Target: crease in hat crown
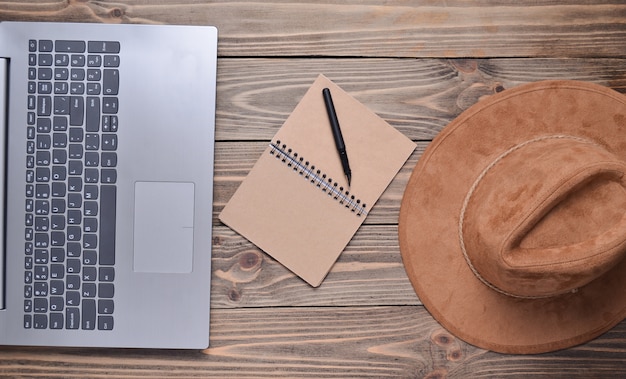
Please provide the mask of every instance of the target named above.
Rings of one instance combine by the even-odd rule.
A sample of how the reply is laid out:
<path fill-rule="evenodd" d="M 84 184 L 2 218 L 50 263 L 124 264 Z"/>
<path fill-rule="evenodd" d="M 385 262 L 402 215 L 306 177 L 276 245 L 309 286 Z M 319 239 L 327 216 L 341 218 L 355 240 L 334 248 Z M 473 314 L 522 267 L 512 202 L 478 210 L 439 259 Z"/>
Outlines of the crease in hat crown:
<path fill-rule="evenodd" d="M 591 239 L 567 246 L 531 249 L 520 247 L 521 240 L 540 220 L 568 195 L 593 180 L 612 180 L 624 185 L 623 180 L 626 167 L 619 159 L 594 142 L 583 138 L 565 135 L 549 135 L 526 141 L 510 148 L 494 159 L 479 175 L 466 196 L 459 219 L 459 240 L 464 258 L 474 275 L 489 288 L 507 296 L 530 299 L 544 298 L 574 291 L 605 273 L 618 261 L 622 259 L 626 242 L 626 216 L 613 228 Z M 532 171 L 531 175 L 522 175 L 521 171 Z M 486 221 L 484 213 L 491 213 Z M 470 236 L 466 242 L 465 234 Z"/>

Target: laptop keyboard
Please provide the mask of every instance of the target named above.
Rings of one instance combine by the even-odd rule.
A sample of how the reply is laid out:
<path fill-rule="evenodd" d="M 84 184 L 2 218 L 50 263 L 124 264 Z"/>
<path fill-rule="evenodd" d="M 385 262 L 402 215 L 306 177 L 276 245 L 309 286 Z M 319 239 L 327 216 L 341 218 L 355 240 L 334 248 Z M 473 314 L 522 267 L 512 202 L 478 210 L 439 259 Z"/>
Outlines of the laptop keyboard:
<path fill-rule="evenodd" d="M 25 220 L 24 329 L 67 329 L 112 330 L 114 325 L 115 234 L 118 127 L 119 42 L 106 41 L 30 40 L 28 48 L 29 67 L 28 73 Z"/>

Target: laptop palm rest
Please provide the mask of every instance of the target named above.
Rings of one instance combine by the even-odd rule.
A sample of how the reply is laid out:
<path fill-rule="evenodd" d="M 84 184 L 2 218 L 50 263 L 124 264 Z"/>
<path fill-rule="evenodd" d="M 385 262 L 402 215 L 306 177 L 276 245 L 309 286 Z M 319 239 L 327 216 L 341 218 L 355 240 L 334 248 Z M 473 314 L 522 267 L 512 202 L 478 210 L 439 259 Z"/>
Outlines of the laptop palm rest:
<path fill-rule="evenodd" d="M 134 235 L 134 271 L 146 273 L 188 273 L 192 272 L 193 250 L 194 204 L 194 183 L 164 182 L 135 182 Z"/>

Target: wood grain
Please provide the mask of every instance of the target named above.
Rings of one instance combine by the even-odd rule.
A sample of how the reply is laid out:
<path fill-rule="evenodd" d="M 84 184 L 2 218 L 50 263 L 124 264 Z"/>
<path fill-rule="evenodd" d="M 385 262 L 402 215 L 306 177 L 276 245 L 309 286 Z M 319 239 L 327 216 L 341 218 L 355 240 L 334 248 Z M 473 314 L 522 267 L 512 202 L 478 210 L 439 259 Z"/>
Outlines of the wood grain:
<path fill-rule="evenodd" d="M 316 288 L 311 287 L 261 250 L 227 227 L 222 226 L 214 227 L 214 241 L 213 246 L 211 300 L 213 308 L 254 307 L 326 306 L 389 305 L 419 305 L 420 303 L 407 278 L 399 251 L 396 225 L 369 225 L 361 227 L 341 255 L 320 287 Z"/>
<path fill-rule="evenodd" d="M 4 0 L 0 2 L 0 20 L 23 20 L 190 24 L 216 25 L 220 30 L 219 55 L 224 56 L 282 56 L 408 57 L 623 57 L 626 51 L 626 5 L 617 0 L 600 2 L 564 1 L 556 5 L 548 0 L 530 4 L 500 1 L 494 5 L 484 1 L 444 1 L 424 0 L 379 2 L 373 1 L 329 1 L 322 3 L 311 1 L 290 2 L 286 1 L 257 2 L 181 1 L 156 3 L 146 0 L 108 2 L 79 0 L 22 3 Z"/>
<path fill-rule="evenodd" d="M 218 69 L 217 129 L 216 140 L 221 141 L 239 141 L 270 140 L 317 76 L 322 72 L 370 109 L 413 140 L 430 140 L 446 125 L 463 111 L 484 97 L 502 90 L 533 81 L 552 79 L 585 80 L 626 92 L 626 60 L 622 59 L 396 59 L 225 59 L 220 59 Z"/>
<path fill-rule="evenodd" d="M 626 373 L 623 357 L 626 352 L 626 323 L 622 323 L 600 338 L 583 345 L 559 352 L 532 356 L 501 355 L 476 348 L 459 340 L 439 326 L 421 306 L 396 306 L 390 307 L 317 307 L 213 310 L 211 325 L 211 347 L 204 351 L 98 349 L 0 347 L 0 374 L 12 377 L 29 377 L 98 378 L 107 376 L 141 378 L 155 377 L 256 378 L 282 377 L 287 378 L 472 378 L 513 377 L 554 378 L 625 377 Z"/>

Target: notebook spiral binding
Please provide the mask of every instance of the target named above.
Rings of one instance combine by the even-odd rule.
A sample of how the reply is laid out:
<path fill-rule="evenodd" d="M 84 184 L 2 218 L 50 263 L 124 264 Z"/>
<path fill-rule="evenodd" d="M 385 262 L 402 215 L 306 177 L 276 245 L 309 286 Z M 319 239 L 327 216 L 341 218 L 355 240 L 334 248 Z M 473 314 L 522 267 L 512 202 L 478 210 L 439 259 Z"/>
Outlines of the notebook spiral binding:
<path fill-rule="evenodd" d="M 270 143 L 270 154 L 274 156 L 296 172 L 312 184 L 316 186 L 326 193 L 332 198 L 352 211 L 358 216 L 367 216 L 366 204 L 362 204 L 360 199 L 357 199 L 341 186 L 326 175 L 295 152 L 285 144 L 281 144 L 280 140 Z"/>

